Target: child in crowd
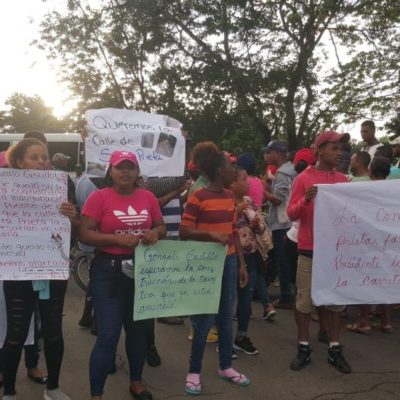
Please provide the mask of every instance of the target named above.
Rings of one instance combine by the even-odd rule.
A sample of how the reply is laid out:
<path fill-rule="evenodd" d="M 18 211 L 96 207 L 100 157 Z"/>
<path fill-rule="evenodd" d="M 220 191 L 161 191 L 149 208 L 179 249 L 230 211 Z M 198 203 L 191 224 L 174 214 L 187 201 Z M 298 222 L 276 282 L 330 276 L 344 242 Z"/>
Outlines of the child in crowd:
<path fill-rule="evenodd" d="M 263 261 L 260 251 L 267 252 L 272 248 L 272 240 L 263 217 L 259 209 L 246 194 L 248 191 L 247 172 L 243 169 L 239 168 L 237 170 L 236 180 L 231 187 L 234 194 L 237 211 L 238 229 L 240 241 L 242 248 L 249 278 L 248 283 L 245 287 L 238 287 L 238 295 L 237 314 L 238 326 L 236 338 L 234 344 L 234 348 L 250 355 L 256 355 L 258 352 L 247 335 L 247 331 L 251 313 L 251 304 L 256 283 L 257 275 L 261 275 L 261 265 Z M 270 319 L 276 314 L 269 301 L 270 311 Z M 269 239 L 267 244 L 263 239 L 266 238 Z"/>
<path fill-rule="evenodd" d="M 234 175 L 234 170 L 226 156 L 212 142 L 201 142 L 194 147 L 192 159 L 199 170 L 208 180 L 208 184 L 194 192 L 188 199 L 184 212 L 180 228 L 180 238 L 185 239 L 221 243 L 221 245 L 228 245 L 228 249 L 223 272 L 219 309 L 216 318 L 219 335 L 219 377 L 232 383 L 243 386 L 251 384 L 249 379 L 232 368 L 232 320 L 238 276 L 240 287 L 246 287 L 248 277 L 236 227 L 235 201 L 232 192 L 224 188 L 233 183 Z M 194 333 L 191 352 L 189 372 L 186 378 L 185 391 L 189 394 L 197 395 L 201 393 L 201 387 L 200 376 L 207 335 L 214 320 L 214 315 L 195 315 L 191 317 Z"/>

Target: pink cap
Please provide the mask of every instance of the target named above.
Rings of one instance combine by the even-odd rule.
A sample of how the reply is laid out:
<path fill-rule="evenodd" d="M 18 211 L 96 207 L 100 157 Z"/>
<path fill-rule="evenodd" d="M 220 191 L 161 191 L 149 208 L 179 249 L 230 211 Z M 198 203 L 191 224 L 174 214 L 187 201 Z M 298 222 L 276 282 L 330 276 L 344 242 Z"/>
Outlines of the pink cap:
<path fill-rule="evenodd" d="M 114 166 L 114 167 L 118 166 L 121 162 L 125 161 L 129 161 L 136 166 L 138 166 L 138 161 L 136 156 L 134 153 L 125 151 L 114 151 L 111 156 L 109 162 L 110 166 Z"/>
<path fill-rule="evenodd" d="M 3 168 L 8 166 L 7 160 L 6 157 L 6 151 L 2 151 L 1 153 L 0 151 L 0 167 Z"/>
<path fill-rule="evenodd" d="M 325 131 L 319 134 L 316 138 L 314 144 L 314 150 L 316 151 L 324 144 L 328 142 L 348 142 L 350 139 L 350 135 L 347 133 L 340 134 L 339 132 L 328 130 L 330 131 Z"/>

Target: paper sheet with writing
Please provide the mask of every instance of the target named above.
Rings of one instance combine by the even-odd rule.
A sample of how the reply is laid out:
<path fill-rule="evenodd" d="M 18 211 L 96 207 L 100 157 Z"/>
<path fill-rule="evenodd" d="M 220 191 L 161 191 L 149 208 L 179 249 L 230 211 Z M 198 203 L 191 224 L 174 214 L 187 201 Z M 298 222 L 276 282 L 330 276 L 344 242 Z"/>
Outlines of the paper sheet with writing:
<path fill-rule="evenodd" d="M 7 317 L 5 301 L 4 294 L 3 286 L 3 282 L 1 280 L 0 282 L 0 348 L 4 347 L 3 346 L 6 335 L 7 327 Z M 25 342 L 26 345 L 33 344 L 34 342 L 34 318 L 32 315 L 28 336 Z"/>
<path fill-rule="evenodd" d="M 376 304 L 400 303 L 400 181 L 390 180 L 391 181 L 360 182 L 329 185 L 318 185 L 318 193 L 316 198 L 314 220 L 314 250 L 312 276 L 312 301 L 317 305 Z"/>
<path fill-rule="evenodd" d="M 185 151 L 185 140 L 178 126 L 177 121 L 166 116 L 129 110 L 111 109 L 100 109 L 96 110 L 88 110 L 85 115 L 87 124 L 88 137 L 85 141 L 86 165 L 86 171 L 91 176 L 104 176 L 107 168 L 109 159 L 112 152 L 117 150 L 134 152 L 137 157 L 142 175 L 163 177 L 168 176 L 180 176 L 184 175 Z M 171 119 L 175 123 L 167 125 Z"/>
<path fill-rule="evenodd" d="M 61 203 L 67 200 L 67 173 L 59 171 L 20 170 L 15 169 L 0 169 L 0 280 L 33 280 L 56 279 L 67 279 L 69 274 L 70 221 L 59 213 L 58 208 Z"/>
<path fill-rule="evenodd" d="M 220 297 L 222 276 L 226 254 L 226 247 L 216 243 L 210 243 L 190 241 L 174 241 L 162 240 L 151 246 L 137 246 L 135 254 L 135 287 L 134 320 L 171 316 L 205 314 L 217 314 Z"/>

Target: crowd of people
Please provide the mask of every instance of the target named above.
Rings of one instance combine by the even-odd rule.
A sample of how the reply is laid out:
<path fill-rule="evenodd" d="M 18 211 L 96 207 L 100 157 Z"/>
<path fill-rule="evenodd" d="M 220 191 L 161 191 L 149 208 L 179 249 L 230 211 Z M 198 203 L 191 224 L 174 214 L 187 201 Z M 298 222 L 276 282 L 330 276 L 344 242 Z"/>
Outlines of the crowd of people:
<path fill-rule="evenodd" d="M 153 396 L 143 383 L 143 368 L 146 361 L 153 367 L 162 363 L 156 347 L 155 320 L 133 321 L 135 249 L 139 243 L 151 245 L 162 239 L 215 242 L 228 247 L 223 268 L 220 300 L 217 315 L 192 315 L 189 336 L 192 343 L 184 389 L 187 394 L 198 395 L 202 393 L 201 372 L 206 342 L 216 342 L 219 355 L 218 377 L 234 385 L 248 386 L 251 379 L 231 366 L 237 350 L 253 356 L 259 353 L 248 334 L 255 292 L 263 306 L 263 320 L 275 319 L 278 309 L 294 310 L 297 329 L 297 353 L 289 367 L 296 371 L 303 369 L 311 360 L 309 328 L 312 317 L 319 322 L 318 340 L 328 344 L 328 362 L 340 372 L 351 373 L 351 366 L 344 356 L 340 336 L 340 318 L 346 306 L 314 307 L 311 298 L 311 282 L 313 258 L 314 200 L 318 195 L 317 184 L 400 178 L 400 137 L 382 146 L 375 137 L 375 124 L 365 120 L 360 131 L 366 147 L 351 153 L 348 134 L 326 131 L 317 135 L 313 146 L 289 153 L 287 143 L 280 140 L 273 140 L 262 150 L 266 167 L 262 174 L 257 175 L 257 160 L 254 154 L 246 153 L 235 156 L 220 149 L 212 142 L 198 142 L 192 150 L 185 174 L 181 177 L 141 179 L 138 160 L 133 152 L 123 150 L 112 152 L 105 178 L 89 178 L 78 165 L 75 176 L 68 181 L 68 201 L 59 205 L 60 213 L 71 220 L 71 234 L 91 261 L 90 282 L 79 326 L 92 329 L 97 338 L 90 356 L 89 371 L 91 400 L 101 400 L 107 377 L 115 368 L 115 354 L 123 326 L 125 333 L 125 345 L 130 373 L 130 393 L 136 400 L 151 400 Z M 59 381 L 64 345 L 62 327 L 62 317 L 67 281 L 51 280 L 47 281 L 3 281 L 7 316 L 7 332 L 0 354 L 0 385 L 4 386 L 3 400 L 16 400 L 16 377 L 23 347 L 26 354 L 28 376 L 39 384 L 45 384 L 44 400 L 70 400 L 69 396 L 60 389 Z M 67 169 L 69 157 L 61 153 L 54 154 L 50 162 L 46 139 L 42 133 L 35 130 L 0 157 L 1 168 L 32 169 Z M 33 345 L 25 345 L 32 315 L 40 323 L 40 335 L 43 339 L 47 373 L 38 368 L 39 346 L 39 324 L 35 324 L 35 340 Z M 368 334 L 371 330 L 369 315 L 373 312 L 370 305 L 360 305 L 360 320 L 346 326 L 350 332 Z M 394 332 L 390 320 L 390 306 L 382 305 L 375 311 L 380 317 L 380 329 L 386 333 Z M 280 296 L 271 302 L 268 285 L 276 279 L 279 283 Z M 158 318 L 159 323 L 182 325 L 184 319 L 180 317 Z M 233 332 L 233 320 L 237 320 L 237 330 Z"/>

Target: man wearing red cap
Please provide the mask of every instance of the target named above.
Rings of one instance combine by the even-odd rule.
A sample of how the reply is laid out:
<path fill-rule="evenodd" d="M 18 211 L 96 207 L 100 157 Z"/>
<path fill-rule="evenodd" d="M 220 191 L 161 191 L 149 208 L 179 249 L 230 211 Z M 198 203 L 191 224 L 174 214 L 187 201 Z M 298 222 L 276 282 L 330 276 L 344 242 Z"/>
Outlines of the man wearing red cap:
<path fill-rule="evenodd" d="M 311 349 L 309 343 L 309 332 L 310 318 L 312 310 L 311 287 L 312 261 L 313 251 L 313 234 L 314 200 L 317 194 L 316 184 L 333 184 L 347 181 L 346 175 L 334 170 L 340 164 L 342 151 L 342 143 L 347 142 L 351 137 L 347 134 L 342 134 L 332 131 L 325 131 L 316 138 L 314 145 L 314 149 L 317 156 L 317 162 L 315 166 L 310 166 L 295 178 L 288 208 L 288 216 L 293 221 L 299 220 L 298 249 L 299 254 L 296 281 L 297 290 L 296 303 L 296 320 L 298 331 L 298 354 L 289 367 L 294 370 L 299 370 L 305 367 L 311 360 Z M 328 322 L 328 331 L 330 340 L 328 354 L 328 362 L 341 372 L 346 373 L 351 372 L 351 368 L 342 354 L 342 347 L 339 342 L 340 324 L 340 314 L 345 306 L 327 306 L 326 310 Z M 314 265 L 314 269 L 320 267 Z"/>

